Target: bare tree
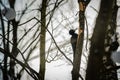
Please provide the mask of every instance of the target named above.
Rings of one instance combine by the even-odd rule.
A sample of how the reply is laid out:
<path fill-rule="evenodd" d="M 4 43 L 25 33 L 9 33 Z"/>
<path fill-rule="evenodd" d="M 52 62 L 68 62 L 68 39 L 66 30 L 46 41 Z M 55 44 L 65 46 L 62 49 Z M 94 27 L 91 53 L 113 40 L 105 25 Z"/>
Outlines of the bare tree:
<path fill-rule="evenodd" d="M 85 15 L 84 14 L 86 7 L 90 1 L 91 0 L 85 0 L 87 1 L 82 0 L 78 0 L 79 8 L 79 30 L 77 42 L 75 54 L 75 56 L 73 60 L 73 64 L 72 75 L 72 80 L 79 80 L 79 77 L 83 80 L 83 77 L 79 74 L 81 62 L 82 51 L 83 47 L 84 35 L 84 25 L 85 21 L 84 23 L 85 19 Z"/>
<path fill-rule="evenodd" d="M 111 56 L 111 52 L 110 47 L 107 51 L 106 48 L 105 43 L 109 44 L 110 37 L 108 38 L 109 33 L 108 32 L 109 26 L 111 22 L 112 19 L 113 21 L 112 13 L 115 8 L 114 7 L 116 3 L 114 0 L 108 1 L 110 0 L 101 0 L 100 10 L 97 18 L 95 28 L 93 32 L 92 39 L 91 37 L 91 42 L 90 53 L 88 58 L 88 62 L 86 74 L 86 80 L 112 80 L 110 79 L 114 80 L 118 80 L 117 78 L 117 74 L 116 70 L 113 70 L 108 72 L 107 70 L 109 70 L 111 68 L 116 67 L 116 66 L 113 62 L 110 57 Z M 115 25 L 114 27 L 109 29 L 112 29 L 112 33 L 114 33 L 114 29 L 117 27 Z M 117 12 L 115 12 L 114 17 L 114 18 L 117 16 L 115 16 Z M 106 7 L 106 3 L 108 4 Z M 107 35 L 107 40 L 106 38 Z"/>

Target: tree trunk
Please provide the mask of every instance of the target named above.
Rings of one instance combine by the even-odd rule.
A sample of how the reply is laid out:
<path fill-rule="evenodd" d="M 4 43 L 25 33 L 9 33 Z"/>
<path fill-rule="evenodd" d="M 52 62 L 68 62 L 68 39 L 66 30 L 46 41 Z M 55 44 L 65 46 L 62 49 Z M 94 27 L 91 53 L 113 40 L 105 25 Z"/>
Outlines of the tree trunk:
<path fill-rule="evenodd" d="M 45 46 L 46 32 L 46 5 L 47 7 L 46 3 L 47 5 L 47 0 L 43 0 L 42 2 L 42 6 L 41 10 L 42 8 L 41 13 L 41 29 L 40 42 L 40 68 L 39 73 L 41 77 L 41 80 L 44 80 L 45 74 L 45 66 L 46 68 L 45 62 L 46 64 L 45 55 Z"/>
<path fill-rule="evenodd" d="M 84 14 L 86 7 L 90 1 L 90 0 L 85 1 L 79 0 L 78 0 L 79 8 L 80 12 L 79 10 L 79 32 L 77 42 L 75 54 L 75 57 L 73 59 L 73 63 L 72 76 L 72 80 L 79 80 L 79 77 L 83 80 L 82 76 L 79 74 L 81 61 L 82 50 L 83 46 L 84 34 L 84 19 L 85 21 L 84 17 L 85 15 Z"/>
<path fill-rule="evenodd" d="M 13 29 L 13 45 L 11 53 L 13 55 L 16 57 L 18 55 L 17 44 L 18 46 L 17 39 L 18 34 L 17 36 L 18 23 L 14 18 L 13 20 L 9 21 L 12 23 Z M 14 80 L 16 76 L 15 75 L 15 68 L 14 68 L 16 64 L 14 60 L 12 59 L 10 59 L 10 66 L 9 73 L 11 80 Z M 9 0 L 10 8 L 13 8 L 14 10 L 15 1 L 17 0 Z M 9 40 L 9 39 L 8 38 L 8 40 Z M 9 47 L 9 46 L 8 45 L 8 47 Z"/>
<path fill-rule="evenodd" d="M 113 69 L 117 67 L 115 63 L 113 62 L 111 58 L 111 54 L 113 54 L 111 49 L 113 49 L 113 48 L 108 48 L 110 49 L 106 50 L 104 55 L 103 56 L 103 66 L 104 66 L 102 70 L 101 68 L 101 80 L 118 80 L 117 75 L 117 69 Z M 116 32 L 116 20 L 117 16 L 118 6 L 116 4 L 116 0 L 115 0 L 113 9 L 112 10 L 112 16 L 110 20 L 110 25 L 111 26 L 107 27 L 107 29 L 105 37 L 105 48 L 109 47 L 113 42 L 112 38 L 114 35 L 114 38 L 115 42 L 117 37 L 115 36 L 117 35 Z M 116 48 L 117 51 L 118 46 L 117 49 L 115 45 L 114 48 L 114 51 Z"/>
<path fill-rule="evenodd" d="M 7 60 L 8 56 L 6 55 L 4 55 L 4 67 L 2 68 L 3 74 L 3 80 L 8 80 L 8 76 L 7 67 Z M 6 51 L 6 47 L 5 34 L 5 29 L 4 22 L 2 17 L 1 10 L 0 11 L 0 16 L 1 20 L 0 18 L 1 22 L 2 29 L 3 41 L 2 39 L 3 43 L 3 47 Z"/>
<path fill-rule="evenodd" d="M 91 43 L 90 52 L 88 59 L 88 63 L 86 73 L 86 80 L 109 80 L 107 79 L 101 79 L 102 72 L 101 72 L 104 67 L 103 62 L 103 56 L 105 53 L 105 44 L 104 46 L 105 42 L 105 37 L 108 26 L 111 18 L 113 5 L 114 1 L 115 0 L 101 0 L 101 4 L 99 14 L 97 20 L 96 19 L 96 24 L 94 30 L 93 35 L 91 39 Z M 106 4 L 107 2 L 107 6 Z"/>

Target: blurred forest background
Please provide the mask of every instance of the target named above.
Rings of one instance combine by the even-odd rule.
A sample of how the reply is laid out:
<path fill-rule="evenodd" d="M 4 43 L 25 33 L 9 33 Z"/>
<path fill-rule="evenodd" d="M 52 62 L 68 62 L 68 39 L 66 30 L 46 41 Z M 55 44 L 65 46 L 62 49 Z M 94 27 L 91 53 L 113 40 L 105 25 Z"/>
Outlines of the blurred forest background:
<path fill-rule="evenodd" d="M 29 80 L 120 80 L 120 70 L 119 72 L 120 64 L 120 58 L 119 60 L 120 54 L 119 48 L 120 38 L 120 8 L 119 10 L 120 4 L 120 0 L 0 0 L 0 80 L 24 80 L 22 79 Z M 68 32 L 72 29 L 78 34 L 76 47 L 74 52 L 71 45 L 72 41 L 71 40 L 71 36 Z"/>

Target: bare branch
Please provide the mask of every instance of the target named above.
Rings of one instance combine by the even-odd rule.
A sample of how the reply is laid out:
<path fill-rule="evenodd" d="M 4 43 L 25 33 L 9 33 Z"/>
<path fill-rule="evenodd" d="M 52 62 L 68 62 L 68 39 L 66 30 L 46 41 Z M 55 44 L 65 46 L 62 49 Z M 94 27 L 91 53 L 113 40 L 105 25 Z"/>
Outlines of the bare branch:
<path fill-rule="evenodd" d="M 36 79 L 39 80 L 39 78 L 37 78 L 37 76 L 33 76 L 33 73 L 34 75 L 38 75 L 38 73 L 30 67 L 29 66 L 21 62 L 22 62 L 15 58 L 17 58 L 12 55 L 9 52 L 5 51 L 4 49 L 0 48 L 0 52 L 2 52 L 4 54 L 15 60 L 20 65 L 28 72 L 27 69 L 30 70 L 31 73 L 30 73 L 31 77 L 32 77 Z M 29 74 L 29 73 L 28 74 Z"/>

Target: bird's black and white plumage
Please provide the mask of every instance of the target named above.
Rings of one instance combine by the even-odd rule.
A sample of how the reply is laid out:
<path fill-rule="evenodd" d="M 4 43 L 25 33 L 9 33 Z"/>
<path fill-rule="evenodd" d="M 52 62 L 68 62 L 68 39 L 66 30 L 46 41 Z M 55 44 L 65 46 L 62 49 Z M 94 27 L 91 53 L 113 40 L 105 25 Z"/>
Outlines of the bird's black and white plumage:
<path fill-rule="evenodd" d="M 71 36 L 71 40 L 70 41 L 72 46 L 73 52 L 73 56 L 75 56 L 75 53 L 77 41 L 78 34 L 75 33 L 75 30 L 71 29 L 69 32 L 69 33 Z"/>

